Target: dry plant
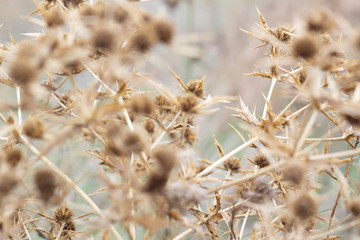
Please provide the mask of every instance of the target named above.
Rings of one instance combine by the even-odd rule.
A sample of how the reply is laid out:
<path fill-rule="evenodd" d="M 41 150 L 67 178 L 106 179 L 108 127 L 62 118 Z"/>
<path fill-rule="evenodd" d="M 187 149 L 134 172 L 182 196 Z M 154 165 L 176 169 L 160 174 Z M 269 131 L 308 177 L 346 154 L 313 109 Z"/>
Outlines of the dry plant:
<path fill-rule="evenodd" d="M 260 21 L 258 33 L 242 30 L 259 41 L 270 62 L 268 70 L 260 70 L 251 74 L 271 81 L 269 92 L 264 96 L 265 106 L 260 117 L 250 110 L 240 98 L 240 108 L 230 107 L 239 121 L 239 126 L 231 126 L 239 138 L 239 145 L 227 154 L 214 135 L 213 140 L 220 155 L 220 159 L 200 159 L 194 153 L 196 141 L 211 141 L 196 134 L 200 114 L 217 114 L 213 104 L 230 102 L 235 97 L 213 97 L 205 92 L 206 74 L 203 78 L 185 82 L 171 69 L 173 81 L 178 81 L 180 92 L 163 86 L 149 74 L 139 71 L 157 44 L 172 44 L 175 30 L 167 19 L 149 14 L 133 3 L 125 1 L 113 2 L 73 0 L 49 0 L 38 3 L 36 10 L 27 16 L 28 20 L 43 27 L 43 32 L 27 34 L 31 39 L 18 42 L 10 36 L 11 42 L 1 44 L 0 81 L 3 87 L 14 93 L 14 99 L 0 101 L 0 117 L 2 124 L 0 130 L 1 151 L 0 156 L 0 239 L 195 239 L 339 239 L 349 230 L 360 227 L 360 210 L 359 185 L 350 173 L 358 170 L 357 163 L 360 120 L 360 59 L 346 59 L 347 52 L 358 58 L 360 51 L 360 34 L 341 17 L 325 10 L 315 10 L 294 28 L 282 26 L 272 29 L 258 9 L 258 16 Z M 69 169 L 78 159 L 61 154 L 65 144 L 75 145 L 69 151 L 83 151 L 90 166 L 94 166 L 84 178 L 92 178 L 98 188 L 95 192 L 86 192 L 82 183 L 83 176 Z M 273 111 L 272 99 L 274 94 L 284 107 L 278 114 Z M 173 7 L 178 1 L 165 1 Z"/>

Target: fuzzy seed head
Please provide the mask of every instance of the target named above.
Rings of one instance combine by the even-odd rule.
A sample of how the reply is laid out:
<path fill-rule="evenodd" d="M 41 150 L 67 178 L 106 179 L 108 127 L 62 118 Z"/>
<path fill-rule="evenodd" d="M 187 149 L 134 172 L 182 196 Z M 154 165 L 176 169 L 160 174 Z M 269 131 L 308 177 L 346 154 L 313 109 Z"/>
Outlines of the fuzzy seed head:
<path fill-rule="evenodd" d="M 198 104 L 195 95 L 193 94 L 187 93 L 189 94 L 182 95 L 177 98 L 181 111 L 189 113 L 193 111 L 193 110 L 196 106 Z"/>
<path fill-rule="evenodd" d="M 41 139 L 43 136 L 45 131 L 43 122 L 38 118 L 29 118 L 25 123 L 23 127 L 23 131 L 25 135 L 31 138 Z"/>
<path fill-rule="evenodd" d="M 161 43 L 169 44 L 173 38 L 174 32 L 174 30 L 172 24 L 167 21 L 163 19 L 155 19 L 154 22 L 154 26 L 157 37 Z"/>
<path fill-rule="evenodd" d="M 17 58 L 16 60 L 10 63 L 8 70 L 8 74 L 11 79 L 17 84 L 23 86 L 35 81 L 38 74 L 38 70 L 34 64 L 30 62 L 30 60 Z"/>
<path fill-rule="evenodd" d="M 100 50 L 104 50 L 111 51 L 114 47 L 116 43 L 116 36 L 112 30 L 110 29 L 102 28 L 98 28 L 100 29 L 95 30 L 93 34 L 91 39 L 91 43 L 93 47 Z"/>
<path fill-rule="evenodd" d="M 232 156 L 234 157 L 232 157 L 225 161 L 223 165 L 226 170 L 230 170 L 234 172 L 239 171 L 241 169 L 240 160 L 239 158 Z"/>
<path fill-rule="evenodd" d="M 255 155 L 254 160 L 253 160 L 255 164 L 256 165 L 260 167 L 261 168 L 267 167 L 269 165 L 269 161 L 268 160 L 264 155 L 259 153 L 260 154 Z"/>
<path fill-rule="evenodd" d="M 20 149 L 13 147 L 9 148 L 7 148 L 5 152 L 6 154 L 6 161 L 9 165 L 13 167 L 17 166 L 20 161 L 21 161 L 22 157 L 22 153 Z"/>
<path fill-rule="evenodd" d="M 305 193 L 300 193 L 291 201 L 290 206 L 291 211 L 296 219 L 303 221 L 307 220 L 310 217 L 316 214 L 317 208 L 317 204 L 315 201 L 309 194 Z"/>
<path fill-rule="evenodd" d="M 307 27 L 308 31 L 314 32 L 318 32 L 322 33 L 332 31 L 330 30 L 334 27 L 335 23 L 330 14 L 323 10 L 318 10 L 313 12 L 309 15 L 309 16 L 307 20 Z"/>
<path fill-rule="evenodd" d="M 129 109 L 136 114 L 141 114 L 150 115 L 152 114 L 154 110 L 154 106 L 153 102 L 150 98 L 150 97 L 146 95 L 141 95 L 143 96 L 136 97 L 130 100 L 129 103 Z"/>
<path fill-rule="evenodd" d="M 295 185 L 299 185 L 303 182 L 305 178 L 306 170 L 303 165 L 304 164 L 294 163 L 289 163 L 284 167 L 282 171 L 284 180 L 288 181 L 293 184 Z"/>
<path fill-rule="evenodd" d="M 198 97 L 204 97 L 205 93 L 204 85 L 202 81 L 200 80 L 191 80 L 187 85 L 188 91 L 189 91 L 194 94 Z"/>
<path fill-rule="evenodd" d="M 360 198 L 358 197 L 356 198 L 354 198 L 349 201 L 347 205 L 348 210 L 355 216 L 358 217 L 360 216 Z"/>
<path fill-rule="evenodd" d="M 55 191 L 57 186 L 56 178 L 52 171 L 47 169 L 40 169 L 42 170 L 38 170 L 35 174 L 35 183 L 38 190 L 40 194 L 40 198 L 45 202 L 48 202 L 54 194 Z"/>
<path fill-rule="evenodd" d="M 305 59 L 309 59 L 315 56 L 315 55 L 318 51 L 318 49 L 314 39 L 313 39 L 309 37 L 303 37 L 296 40 L 295 40 L 293 48 L 295 55 L 296 55 Z"/>
<path fill-rule="evenodd" d="M 0 196 L 2 196 L 2 197 L 7 195 L 15 188 L 18 183 L 18 179 L 13 175 L 15 174 L 9 173 L 3 173 L 5 174 L 1 174 L 0 177 L 1 181 L 0 182 Z"/>
<path fill-rule="evenodd" d="M 61 223 L 70 221 L 73 217 L 74 215 L 73 211 L 69 208 L 65 206 L 63 207 L 57 208 L 54 213 L 54 218 L 57 222 Z"/>

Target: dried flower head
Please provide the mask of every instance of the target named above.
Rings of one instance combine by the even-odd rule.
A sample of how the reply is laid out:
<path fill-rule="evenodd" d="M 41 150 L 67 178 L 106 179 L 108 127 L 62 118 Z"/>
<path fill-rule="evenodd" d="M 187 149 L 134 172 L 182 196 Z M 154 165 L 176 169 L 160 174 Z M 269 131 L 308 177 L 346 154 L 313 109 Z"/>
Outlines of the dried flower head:
<path fill-rule="evenodd" d="M 157 37 L 161 43 L 162 42 L 168 44 L 170 43 L 172 39 L 174 34 L 174 30 L 172 24 L 167 21 L 163 19 L 158 18 L 153 20 L 154 27 Z"/>
<path fill-rule="evenodd" d="M 329 32 L 335 25 L 335 23 L 329 13 L 321 9 L 322 10 L 317 10 L 312 12 L 309 16 L 307 20 L 307 27 L 308 31 L 324 33 L 325 32 Z"/>
<path fill-rule="evenodd" d="M 35 138 L 42 139 L 45 131 L 43 121 L 38 118 L 34 117 L 33 118 L 29 118 L 25 123 L 23 127 L 23 131 L 25 135 L 31 138 Z"/>
<path fill-rule="evenodd" d="M 44 19 L 48 27 L 52 28 L 55 27 L 59 27 L 64 25 L 66 20 L 65 15 L 61 8 L 59 7 L 54 7 L 47 10 L 44 13 Z"/>
<path fill-rule="evenodd" d="M 92 32 L 91 41 L 90 41 L 92 46 L 96 49 L 110 51 L 114 48 L 117 41 L 116 39 L 117 37 L 113 30 L 106 28 L 102 27 L 97 29 Z"/>
<path fill-rule="evenodd" d="M 155 108 L 153 102 L 149 96 L 145 95 L 141 95 L 141 96 L 133 98 L 129 100 L 129 109 L 133 112 L 137 114 L 141 114 L 150 115 L 152 114 Z"/>
<path fill-rule="evenodd" d="M 190 93 L 186 93 L 188 94 L 181 95 L 177 98 L 180 108 L 181 111 L 191 113 L 198 103 L 196 98 L 194 94 Z"/>
<path fill-rule="evenodd" d="M 175 165 L 178 160 L 177 159 L 176 151 L 174 148 L 164 145 L 160 146 L 159 146 L 153 150 L 153 157 L 157 160 L 160 165 L 161 169 L 160 171 L 162 171 L 168 173 L 173 169 Z"/>
<path fill-rule="evenodd" d="M 306 37 L 299 38 L 295 40 L 293 47 L 294 52 L 296 56 L 301 57 L 305 59 L 309 59 L 315 56 L 318 51 L 318 48 L 316 43 L 314 39 L 308 36 L 304 36 Z"/>
<path fill-rule="evenodd" d="M 48 202 L 52 197 L 53 196 L 57 186 L 57 183 L 56 178 L 54 174 L 51 170 L 47 169 L 41 169 L 36 172 L 34 177 L 36 186 L 39 193 L 40 193 L 40 197 L 44 202 Z"/>
<path fill-rule="evenodd" d="M 18 180 L 14 174 L 9 172 L 8 173 L 4 173 L 0 175 L 0 180 L 1 178 L 0 185 L 0 196 L 3 197 L 7 196 L 16 186 L 18 184 Z"/>
<path fill-rule="evenodd" d="M 125 136 L 124 137 L 124 144 L 130 153 L 131 152 L 139 153 L 145 149 L 146 145 L 145 140 L 141 134 L 136 132 L 127 132 Z"/>
<path fill-rule="evenodd" d="M 13 167 L 17 166 L 20 161 L 21 161 L 22 157 L 22 153 L 20 149 L 15 147 L 10 147 L 5 149 L 6 158 L 6 162 L 11 166 Z"/>
<path fill-rule="evenodd" d="M 191 80 L 187 85 L 187 90 L 192 93 L 196 95 L 198 97 L 204 97 L 205 93 L 204 85 L 204 81 L 203 79 L 201 80 Z"/>
<path fill-rule="evenodd" d="M 37 67 L 30 61 L 26 59 L 22 59 L 18 58 L 11 62 L 8 69 L 8 74 L 9 76 L 16 84 L 21 85 L 26 85 L 36 80 L 36 78 L 39 72 Z"/>
<path fill-rule="evenodd" d="M 155 44 L 156 38 L 154 35 L 154 33 L 150 27 L 146 26 L 145 26 L 137 30 L 136 32 L 132 37 L 130 41 L 131 47 L 135 50 L 142 52 L 146 52 L 147 51 Z"/>
<path fill-rule="evenodd" d="M 65 206 L 59 208 L 57 208 L 54 213 L 54 219 L 59 223 L 71 221 L 74 215 L 73 211 L 69 208 Z"/>
<path fill-rule="evenodd" d="M 357 198 L 350 199 L 347 204 L 347 207 L 348 209 L 353 215 L 357 217 L 360 216 L 360 199 L 359 197 L 355 197 Z"/>
<path fill-rule="evenodd" d="M 240 159 L 234 156 L 230 158 L 225 161 L 223 165 L 226 170 L 230 170 L 234 172 L 239 171 L 241 167 L 240 163 Z"/>
<path fill-rule="evenodd" d="M 301 221 L 305 221 L 306 220 L 315 214 L 317 210 L 317 204 L 313 197 L 312 197 L 307 193 L 300 193 L 292 199 L 289 206 L 294 218 Z"/>
<path fill-rule="evenodd" d="M 284 167 L 282 170 L 284 180 L 285 180 L 295 185 L 299 185 L 304 181 L 306 172 L 306 167 L 305 169 L 304 164 L 296 163 L 290 163 L 285 166 Z"/>
<path fill-rule="evenodd" d="M 267 167 L 269 164 L 269 162 L 265 155 L 264 155 L 260 153 L 256 155 L 255 154 L 253 161 L 255 164 L 256 165 L 260 167 L 261 168 Z"/>
<path fill-rule="evenodd" d="M 144 124 L 144 127 L 147 132 L 151 134 L 153 134 L 155 131 L 156 126 L 153 120 L 149 119 L 147 119 Z"/>

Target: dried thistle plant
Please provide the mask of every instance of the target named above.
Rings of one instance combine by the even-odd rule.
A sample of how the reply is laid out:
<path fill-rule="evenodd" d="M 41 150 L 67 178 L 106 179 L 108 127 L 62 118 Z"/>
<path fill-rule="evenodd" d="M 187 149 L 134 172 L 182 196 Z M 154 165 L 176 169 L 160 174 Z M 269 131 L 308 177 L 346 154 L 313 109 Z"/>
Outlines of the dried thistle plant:
<path fill-rule="evenodd" d="M 348 59 L 346 49 L 359 52 L 359 34 L 340 16 L 323 9 L 314 10 L 294 27 L 281 26 L 272 28 L 260 11 L 256 10 L 260 21 L 258 33 L 242 30 L 259 41 L 270 63 L 266 70 L 259 70 L 248 75 L 271 81 L 269 91 L 264 97 L 264 108 L 260 114 L 249 109 L 240 97 L 239 107 L 229 107 L 240 124 L 231 127 L 241 143 L 232 150 L 226 152 L 221 140 L 213 135 L 214 147 L 221 155 L 217 160 L 198 158 L 196 141 L 212 141 L 196 134 L 204 114 L 217 114 L 213 104 L 230 102 L 234 97 L 212 97 L 206 90 L 206 75 L 199 79 L 184 81 L 181 73 L 165 69 L 173 81 L 179 84 L 179 90 L 163 86 L 156 77 L 141 71 L 157 46 L 162 45 L 170 47 L 177 42 L 175 27 L 168 19 L 150 14 L 131 1 L 116 2 L 73 0 L 48 0 L 38 3 L 37 9 L 26 18 L 44 28 L 42 32 L 27 34 L 31 39 L 18 42 L 11 37 L 11 42 L 0 44 L 0 85 L 12 90 L 17 99 L 5 100 L 0 105 L 0 239 L 183 239 L 187 237 L 211 239 L 336 239 L 346 235 L 345 231 L 359 226 L 359 186 L 351 173 L 357 170 L 360 117 L 359 59 Z M 287 103 L 283 109 L 279 110 L 274 99 Z M 170 7 L 175 7 L 179 1 L 165 1 Z M 332 189 L 327 188 L 328 183 L 333 184 Z M 255 224 L 248 224 L 250 218 Z"/>

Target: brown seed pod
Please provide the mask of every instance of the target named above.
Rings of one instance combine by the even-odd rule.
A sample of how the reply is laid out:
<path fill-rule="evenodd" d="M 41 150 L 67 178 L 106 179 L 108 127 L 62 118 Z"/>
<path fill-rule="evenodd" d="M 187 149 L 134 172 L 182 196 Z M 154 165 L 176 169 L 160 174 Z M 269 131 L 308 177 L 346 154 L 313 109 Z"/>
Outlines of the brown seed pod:
<path fill-rule="evenodd" d="M 84 2 L 84 0 L 63 0 L 63 3 L 65 7 L 69 8 L 73 8 L 80 7 L 78 6 Z"/>
<path fill-rule="evenodd" d="M 355 216 L 358 217 L 360 216 L 360 199 L 359 197 L 355 197 L 357 198 L 350 199 L 347 204 L 347 207 L 350 212 Z"/>
<path fill-rule="evenodd" d="M 127 132 L 124 138 L 124 144 L 127 149 L 128 149 L 129 153 L 132 152 L 139 153 L 144 150 L 146 146 L 145 141 L 141 134 L 140 134 L 136 132 Z"/>
<path fill-rule="evenodd" d="M 144 27 L 139 28 L 131 38 L 130 43 L 131 48 L 137 51 L 144 52 L 148 51 L 155 43 L 156 37 L 155 37 L 151 27 L 146 26 L 142 26 Z"/>
<path fill-rule="evenodd" d="M 204 81 L 200 80 L 191 80 L 187 85 L 187 87 L 188 91 L 194 94 L 198 97 L 204 97 L 205 93 L 204 85 Z"/>
<path fill-rule="evenodd" d="M 116 35 L 113 30 L 112 30 L 108 28 L 102 28 L 104 27 L 100 28 L 99 28 L 93 31 L 92 36 L 90 41 L 92 46 L 96 49 L 110 51 L 115 48 L 116 42 Z"/>
<path fill-rule="evenodd" d="M 301 57 L 305 59 L 309 59 L 315 56 L 318 51 L 318 48 L 316 43 L 315 40 L 308 36 L 307 36 L 300 38 L 296 39 L 293 46 L 293 50 L 296 56 Z"/>
<path fill-rule="evenodd" d="M 36 186 L 40 194 L 40 198 L 45 202 L 48 202 L 52 197 L 53 196 L 57 186 L 57 183 L 56 178 L 52 171 L 47 169 L 41 169 L 36 172 L 34 177 Z"/>
<path fill-rule="evenodd" d="M 234 157 L 231 157 L 225 161 L 223 165 L 226 170 L 230 170 L 234 172 L 239 171 L 241 169 L 240 160 L 239 158 L 232 156 Z"/>
<path fill-rule="evenodd" d="M 7 195 L 15 188 L 18 183 L 18 179 L 13 175 L 15 174 L 8 172 L 10 173 L 5 173 L 0 175 L 0 180 L 1 178 L 0 185 L 0 196 L 3 197 Z"/>
<path fill-rule="evenodd" d="M 160 166 L 160 171 L 161 171 L 167 174 L 173 169 L 175 165 L 178 160 L 177 159 L 176 151 L 174 148 L 166 146 L 166 145 L 156 147 L 153 151 L 153 157 L 159 162 Z"/>
<path fill-rule="evenodd" d="M 13 167 L 17 166 L 19 162 L 20 162 L 22 157 L 22 153 L 20 149 L 13 147 L 8 147 L 10 148 L 6 148 L 5 152 L 6 156 L 6 161 L 9 165 Z"/>
<path fill-rule="evenodd" d="M 253 160 L 255 164 L 256 165 L 260 167 L 261 168 L 267 167 L 269 165 L 269 161 L 268 160 L 263 154 L 259 153 L 260 154 L 255 155 L 254 160 Z"/>
<path fill-rule="evenodd" d="M 173 39 L 174 31 L 172 24 L 167 21 L 164 19 L 163 19 L 157 18 L 159 19 L 154 19 L 153 23 L 154 25 L 155 32 L 159 41 L 165 43 L 165 44 L 169 44 L 172 40 Z"/>
<path fill-rule="evenodd" d="M 54 213 L 54 219 L 59 223 L 68 222 L 66 221 L 71 221 L 74 215 L 73 211 L 69 208 L 65 206 L 63 207 L 57 208 Z"/>
<path fill-rule="evenodd" d="M 52 28 L 53 27 L 57 27 L 62 26 L 64 25 L 66 20 L 65 17 L 65 16 L 61 8 L 59 7 L 54 7 L 44 12 L 43 17 L 44 15 L 44 19 L 48 27 Z"/>
<path fill-rule="evenodd" d="M 187 94 L 181 95 L 177 98 L 180 108 L 180 110 L 184 112 L 191 113 L 198 103 L 196 98 L 194 94 L 188 93 Z"/>
<path fill-rule="evenodd" d="M 291 200 L 289 206 L 290 210 L 292 213 L 294 218 L 295 218 L 301 221 L 305 221 L 306 220 L 310 217 L 316 214 L 317 208 L 317 204 L 316 202 L 309 194 L 305 193 L 300 193 Z"/>
<path fill-rule="evenodd" d="M 25 123 L 23 126 L 23 133 L 27 136 L 31 138 L 35 138 L 39 139 L 43 138 L 44 133 L 45 131 L 43 122 L 38 118 L 29 118 Z"/>
<path fill-rule="evenodd" d="M 145 129 L 148 133 L 153 134 L 155 131 L 156 126 L 153 120 L 149 119 L 147 119 L 144 124 Z"/>
<path fill-rule="evenodd" d="M 128 105 L 130 110 L 136 114 L 143 114 L 150 115 L 152 114 L 154 110 L 154 106 L 153 102 L 149 96 L 145 95 L 141 95 L 141 96 L 130 99 Z"/>
<path fill-rule="evenodd" d="M 315 10 L 317 11 L 313 11 L 309 16 L 306 23 L 307 25 L 307 29 L 308 31 L 317 32 L 323 33 L 331 31 L 335 25 L 335 23 L 329 13 L 323 10 Z"/>
<path fill-rule="evenodd" d="M 296 163 L 290 163 L 286 165 L 282 170 L 284 180 L 285 180 L 295 185 L 299 185 L 303 182 L 305 178 L 306 170 L 304 167 L 304 164 Z"/>
<path fill-rule="evenodd" d="M 29 60 L 27 59 L 16 58 L 14 61 L 9 64 L 8 73 L 9 77 L 17 84 L 22 86 L 30 83 L 36 80 L 36 78 L 39 72 L 38 68 Z"/>

